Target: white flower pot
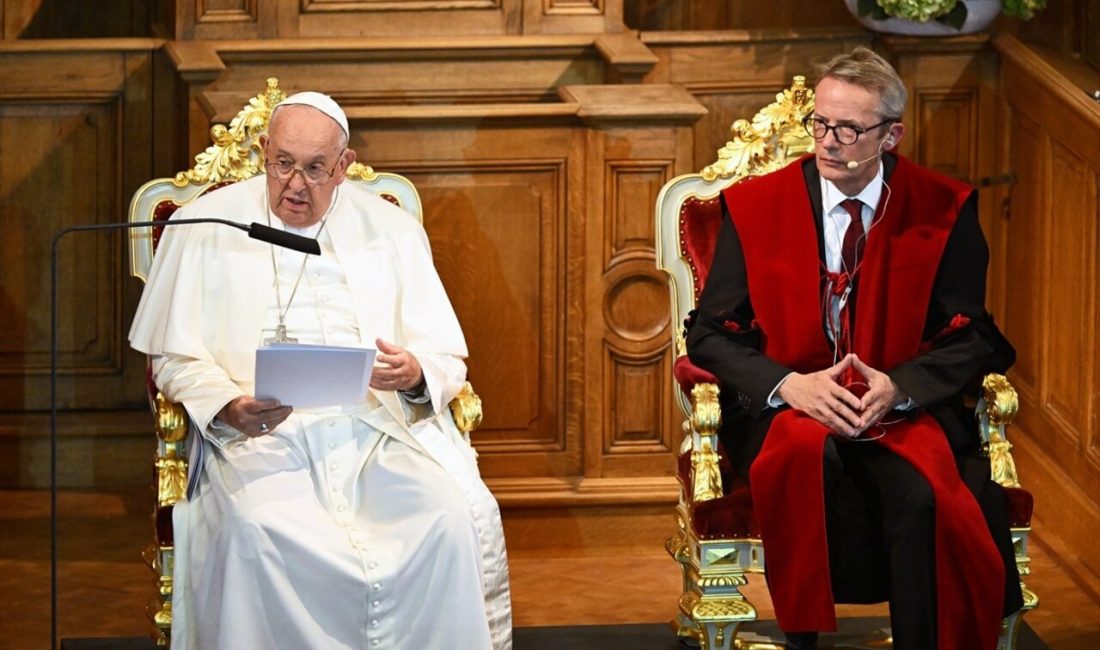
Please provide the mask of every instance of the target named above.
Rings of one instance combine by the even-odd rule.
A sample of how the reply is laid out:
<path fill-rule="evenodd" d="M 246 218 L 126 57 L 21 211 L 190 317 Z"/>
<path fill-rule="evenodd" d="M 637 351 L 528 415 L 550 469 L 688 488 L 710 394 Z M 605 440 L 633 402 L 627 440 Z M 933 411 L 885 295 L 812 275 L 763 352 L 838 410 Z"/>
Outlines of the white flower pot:
<path fill-rule="evenodd" d="M 967 19 L 960 30 L 936 21 L 916 22 L 901 18 L 893 17 L 883 20 L 876 20 L 868 16 L 858 16 L 858 0 L 846 0 L 849 10 L 864 27 L 874 31 L 904 35 L 927 36 L 951 36 L 978 32 L 987 28 L 1001 12 L 1001 0 L 960 0 L 966 5 L 968 12 Z"/>

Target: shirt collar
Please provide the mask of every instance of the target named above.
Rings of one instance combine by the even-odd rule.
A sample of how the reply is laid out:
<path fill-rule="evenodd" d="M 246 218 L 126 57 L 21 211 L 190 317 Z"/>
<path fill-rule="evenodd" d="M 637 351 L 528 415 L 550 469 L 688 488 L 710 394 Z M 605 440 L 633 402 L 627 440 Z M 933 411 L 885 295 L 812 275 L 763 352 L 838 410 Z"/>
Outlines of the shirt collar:
<path fill-rule="evenodd" d="M 880 159 L 878 166 L 878 171 L 876 175 L 863 189 L 860 193 L 852 197 L 847 196 L 836 187 L 834 183 L 820 176 L 822 195 L 822 215 L 828 215 L 844 200 L 850 198 L 857 198 L 866 205 L 876 210 L 882 193 L 884 169 Z"/>

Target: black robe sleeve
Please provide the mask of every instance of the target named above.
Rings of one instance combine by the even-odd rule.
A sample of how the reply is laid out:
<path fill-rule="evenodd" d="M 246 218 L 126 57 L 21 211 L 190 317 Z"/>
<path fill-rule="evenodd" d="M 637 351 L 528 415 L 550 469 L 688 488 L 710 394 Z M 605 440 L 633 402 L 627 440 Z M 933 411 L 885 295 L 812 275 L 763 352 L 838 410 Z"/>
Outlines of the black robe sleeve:
<path fill-rule="evenodd" d="M 1014 360 L 1014 351 L 998 330 L 985 309 L 985 291 L 989 252 L 977 215 L 977 193 L 973 192 L 965 203 L 948 238 L 936 276 L 926 319 L 924 339 L 933 343 L 930 350 L 891 370 L 887 373 L 905 394 L 912 398 L 918 406 L 928 408 L 959 394 L 976 378 L 988 371 L 1003 372 Z M 956 318 L 960 316 L 968 322 L 964 325 Z"/>
<path fill-rule="evenodd" d="M 694 364 L 711 372 L 720 379 L 722 392 L 732 391 L 737 403 L 754 418 L 766 410 L 769 393 L 792 371 L 761 353 L 759 332 L 755 324 L 748 288 L 746 269 L 740 240 L 729 214 L 723 197 L 721 201 L 722 219 L 711 269 L 697 308 L 690 317 L 686 343 L 689 357 Z"/>

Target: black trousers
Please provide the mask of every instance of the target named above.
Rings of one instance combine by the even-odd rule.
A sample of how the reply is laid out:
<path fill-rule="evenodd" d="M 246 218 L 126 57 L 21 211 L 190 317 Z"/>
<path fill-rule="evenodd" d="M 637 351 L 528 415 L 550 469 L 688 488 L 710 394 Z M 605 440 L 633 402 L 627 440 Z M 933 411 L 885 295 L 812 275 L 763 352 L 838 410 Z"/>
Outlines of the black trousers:
<path fill-rule="evenodd" d="M 834 599 L 838 602 L 871 603 L 888 600 L 895 650 L 926 650 L 937 646 L 936 623 L 935 499 L 930 485 L 908 462 L 877 444 L 842 440 L 831 436 L 825 441 L 824 472 L 827 534 Z"/>

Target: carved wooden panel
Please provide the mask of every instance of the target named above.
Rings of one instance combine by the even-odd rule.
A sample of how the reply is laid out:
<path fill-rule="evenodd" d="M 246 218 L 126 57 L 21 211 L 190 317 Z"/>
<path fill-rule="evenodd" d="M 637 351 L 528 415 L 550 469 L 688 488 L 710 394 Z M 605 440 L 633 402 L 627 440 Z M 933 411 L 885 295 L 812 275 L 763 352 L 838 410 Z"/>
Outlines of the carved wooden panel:
<path fill-rule="evenodd" d="M 109 2 L 68 2 L 64 0 L 0 0 L 0 40 L 35 39 L 146 37 L 150 35 L 150 15 L 153 10 L 153 3 L 146 0 L 113 0 Z"/>
<path fill-rule="evenodd" d="M 133 136 L 147 142 L 150 120 L 149 51 L 141 51 L 141 42 L 128 44 L 130 50 L 112 51 L 110 45 L 84 45 L 54 51 L 49 44 L 35 44 L 0 54 L 0 77 L 5 79 L 0 105 L 0 184 L 0 254 L 6 259 L 0 284 L 0 409 L 12 411 L 48 409 L 50 322 L 50 255 L 53 236 L 67 226 L 112 222 L 122 219 L 122 201 L 149 173 L 148 147 L 123 148 L 124 137 Z M 62 239 L 59 249 L 59 402 L 62 408 L 111 408 L 141 405 L 142 393 L 125 391 L 126 382 L 141 376 L 125 341 L 129 312 L 137 295 L 125 285 L 125 261 L 120 234 L 73 233 Z"/>
<path fill-rule="evenodd" d="M 767 2 L 756 0 L 726 0 L 721 2 L 713 0 L 625 0 L 624 8 L 626 23 L 631 29 L 652 30 L 775 30 L 806 28 L 830 28 L 849 29 L 857 25 L 842 2 L 814 2 L 810 11 L 806 0 L 775 0 Z"/>
<path fill-rule="evenodd" d="M 1049 236 L 1047 262 L 1049 304 L 1046 316 L 1048 335 L 1045 339 L 1044 358 L 1047 362 L 1046 380 L 1042 396 L 1044 409 L 1059 433 L 1070 437 L 1074 446 L 1084 452 L 1090 417 L 1089 407 L 1096 389 L 1087 373 L 1081 373 L 1079 364 L 1061 362 L 1080 358 L 1092 358 L 1096 337 L 1095 313 L 1097 298 L 1096 285 L 1092 282 L 1096 269 L 1095 218 L 1092 225 L 1070 215 L 1095 214 L 1097 208 L 1096 175 L 1081 158 L 1055 140 L 1050 149 L 1050 187 L 1058 187 L 1057 200 L 1046 199 L 1051 203 L 1044 212 L 1054 217 L 1047 225 Z"/>
<path fill-rule="evenodd" d="M 0 311 L 0 373 L 10 376 L 47 373 L 50 361 L 50 260 L 52 235 L 67 226 L 113 220 L 119 209 L 113 190 L 119 185 L 117 116 L 119 107 L 116 101 L 57 104 L 34 102 L 0 105 L 0 149 L 20 154 L 0 156 L 0 186 L 5 190 L 0 198 L 0 210 L 5 216 L 0 228 L 6 272 L 0 283 L 5 304 Z M 68 236 L 59 246 L 59 300 L 68 315 L 59 329 L 59 365 L 68 374 L 106 374 L 119 372 L 122 335 L 119 283 L 122 260 L 118 237 L 77 233 Z M 1 398 L 9 408 L 24 401 L 21 396 L 8 394 Z M 42 396 L 28 395 L 29 407 L 42 409 Z"/>
<path fill-rule="evenodd" d="M 575 387 L 583 381 L 578 364 L 578 341 L 583 338 L 583 322 L 577 319 L 575 295 L 584 291 L 575 262 L 583 232 L 577 225 L 578 205 L 569 198 L 583 175 L 580 170 L 582 137 L 548 110 L 542 119 L 482 125 L 465 121 L 362 122 L 371 126 L 363 131 L 353 119 L 352 147 L 374 168 L 406 174 L 416 185 L 425 208 L 425 223 L 437 268 L 461 322 L 469 349 L 468 374 L 483 402 L 485 419 L 473 436 L 482 473 L 490 477 L 576 476 L 581 470 L 583 433 L 578 423 L 584 402 Z"/>
<path fill-rule="evenodd" d="M 124 204 L 135 188 L 150 177 L 152 43 L 147 41 L 103 42 L 67 42 L 0 44 L 0 208 L 0 255 L 4 260 L 0 277 L 0 444 L 0 484 L 10 488 L 48 485 L 51 244 L 56 233 L 70 226 L 108 223 L 124 219 Z M 144 359 L 127 347 L 126 335 L 139 290 L 129 283 L 121 233 L 75 232 L 61 238 L 58 253 L 59 372 L 57 385 L 60 413 L 59 482 L 63 485 L 107 484 L 148 475 L 148 466 L 108 468 L 98 462 L 113 453 L 121 462 L 151 453 L 143 387 Z"/>
<path fill-rule="evenodd" d="M 201 23 L 229 23 L 256 22 L 258 18 L 258 11 L 257 4 L 260 0 L 196 0 L 196 22 Z"/>
<path fill-rule="evenodd" d="M 605 348 L 605 383 L 603 452 L 607 454 L 670 453 L 675 448 L 674 435 L 679 417 L 670 393 L 671 357 L 669 353 L 670 344 L 658 343 L 655 350 L 646 350 L 639 353 L 617 348 L 608 342 Z M 655 336 L 647 337 L 646 343 L 657 337 L 668 338 L 667 319 L 651 309 L 662 297 L 667 304 L 667 288 L 656 279 L 633 280 L 636 289 L 616 288 L 617 293 L 632 291 L 635 295 L 630 298 L 613 298 L 617 303 L 614 311 L 626 311 L 622 306 L 627 300 L 642 304 L 650 310 L 650 314 L 631 312 L 641 322 L 633 323 L 615 322 L 616 326 L 632 325 L 643 331 L 654 332 Z"/>
<path fill-rule="evenodd" d="M 917 158 L 923 165 L 955 178 L 973 179 L 978 176 L 977 146 L 978 94 L 975 88 L 958 92 L 940 92 L 923 90 L 910 99 L 915 102 L 914 112 L 918 120 L 917 128 L 909 134 L 916 142 Z"/>
<path fill-rule="evenodd" d="M 634 454 L 671 454 L 677 418 L 669 386 L 671 364 L 667 284 L 655 271 L 653 204 L 662 186 L 674 174 L 671 160 L 630 160 L 612 159 L 605 161 L 605 229 L 603 235 L 604 294 L 603 303 L 604 345 L 603 396 L 601 403 L 604 417 L 602 453 L 611 457 Z M 604 463 L 601 472 L 615 475 L 615 464 Z"/>
<path fill-rule="evenodd" d="M 624 0 L 524 0 L 524 19 L 523 32 L 528 34 L 607 33 L 618 33 L 625 29 L 622 21 Z"/>
<path fill-rule="evenodd" d="M 653 251 L 654 231 L 654 220 L 641 218 L 653 209 L 656 197 L 668 176 L 668 165 L 649 161 L 617 161 L 609 164 L 606 175 L 610 185 L 605 192 L 608 231 L 605 236 L 609 246 L 604 262 L 609 265 L 615 257 L 632 250 Z"/>
<path fill-rule="evenodd" d="M 263 39 L 363 37 L 497 36 L 527 34 L 582 34 L 616 33 L 622 31 L 622 0 L 267 0 L 181 0 L 177 5 L 175 32 L 176 39 Z"/>
<path fill-rule="evenodd" d="M 563 248 L 564 216 L 558 190 L 563 184 L 564 161 L 504 168 L 482 167 L 475 162 L 465 168 L 411 172 L 426 207 L 425 226 L 430 235 L 436 263 L 463 326 L 470 350 L 469 374 L 485 404 L 485 418 L 477 434 L 479 447 L 486 450 L 561 451 L 566 445 L 557 415 L 562 409 L 562 380 L 558 367 L 562 331 L 557 315 L 563 311 L 562 292 L 564 281 L 559 253 Z"/>
<path fill-rule="evenodd" d="M 1040 216 L 1048 209 L 1041 196 L 1042 184 L 1035 181 L 1046 177 L 1043 167 L 1045 143 L 1043 138 L 1032 137 L 1014 139 L 1010 167 L 1021 180 L 1013 187 L 1011 223 L 1007 231 L 1005 252 L 1006 272 L 1011 276 L 1001 327 L 1017 351 L 1017 360 L 1011 375 L 1014 387 L 1037 404 L 1041 380 L 1042 342 L 1048 334 L 1049 321 L 1039 297 L 1044 295 L 1048 272 L 1045 230 Z M 1010 125 L 1014 133 L 1038 133 L 1038 125 L 1026 116 L 1017 114 Z"/>
<path fill-rule="evenodd" d="M 232 61 L 228 68 L 214 72 L 215 79 L 201 90 L 203 106 L 214 109 L 216 120 L 231 120 L 241 105 L 277 71 L 281 86 L 287 93 L 320 88 L 346 107 L 389 106 L 395 110 L 444 104 L 529 103 L 556 101 L 556 83 L 601 83 L 607 66 L 589 37 L 556 37 L 520 47 L 509 47 L 505 43 L 484 38 L 443 49 L 436 41 L 361 41 L 348 46 L 299 43 L 294 49 L 262 43 L 239 43 L 209 50 L 207 58 Z M 187 51 L 181 56 L 199 60 Z"/>
<path fill-rule="evenodd" d="M 301 0 L 301 13 L 340 12 L 388 12 L 397 10 L 412 11 L 449 11 L 465 9 L 500 9 L 503 0 Z"/>
<path fill-rule="evenodd" d="M 605 6 L 608 0 L 543 0 L 543 11 L 544 15 L 599 15 L 604 14 Z"/>
<path fill-rule="evenodd" d="M 1020 392 L 1020 412 L 1013 430 L 1020 479 L 1035 494 L 1036 535 L 1057 539 L 1068 551 L 1062 554 L 1068 567 L 1082 579 L 1095 581 L 1100 574 L 1100 500 L 1100 456 L 1097 452 L 1097 394 L 1100 390 L 1100 352 L 1098 347 L 1100 280 L 1097 262 L 1100 227 L 1097 210 L 1100 188 L 1100 115 L 1080 99 L 1078 88 L 1013 37 L 997 37 L 994 42 L 1002 58 L 1003 95 L 1008 116 L 1001 135 L 1008 143 L 1008 168 L 1014 175 L 1011 218 L 1007 221 L 1006 308 L 1003 326 L 1018 349 L 1018 363 L 1010 376 Z"/>

